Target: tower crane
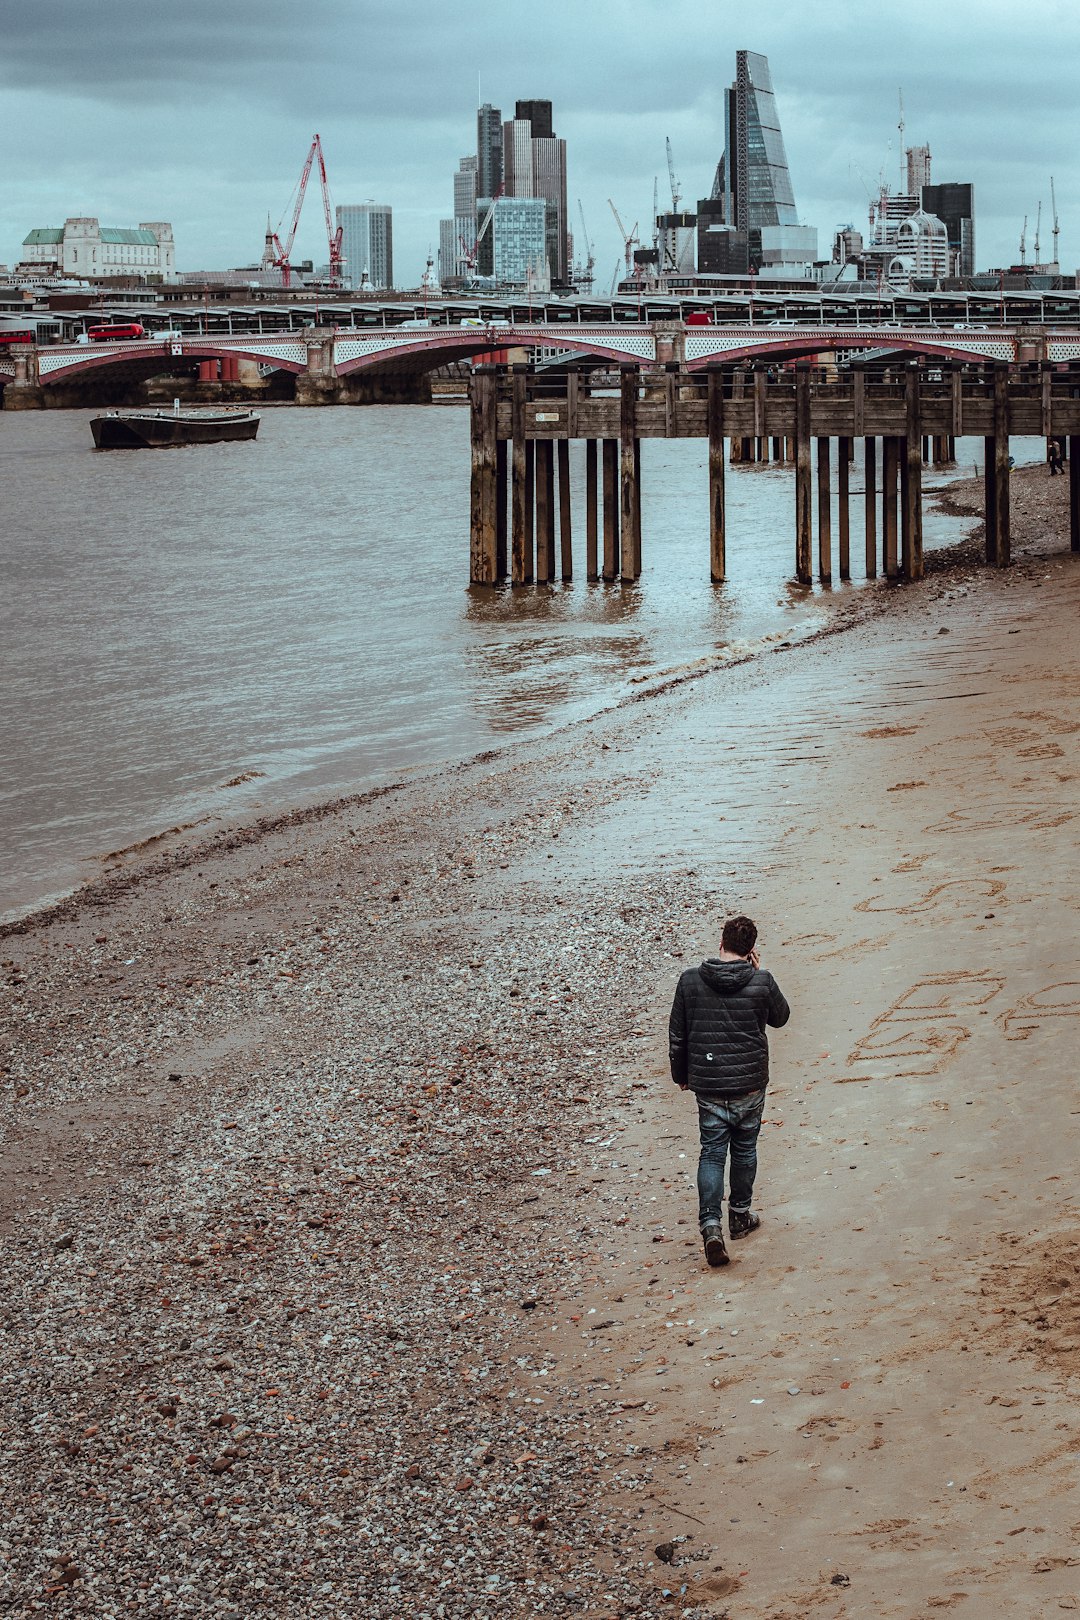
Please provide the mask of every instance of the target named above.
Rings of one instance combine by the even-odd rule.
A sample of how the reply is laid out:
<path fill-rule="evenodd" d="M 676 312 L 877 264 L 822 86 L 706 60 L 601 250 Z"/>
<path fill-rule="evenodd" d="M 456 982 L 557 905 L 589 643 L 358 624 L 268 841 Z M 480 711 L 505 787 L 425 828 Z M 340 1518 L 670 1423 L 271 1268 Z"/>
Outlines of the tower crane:
<path fill-rule="evenodd" d="M 654 250 L 658 250 L 659 238 L 658 187 L 658 177 L 654 176 L 654 183 L 652 217 L 652 246 Z"/>
<path fill-rule="evenodd" d="M 281 270 L 283 287 L 288 288 L 291 284 L 291 256 L 308 182 L 314 161 L 318 158 L 323 207 L 329 254 L 329 278 L 331 285 L 340 285 L 344 261 L 341 254 L 342 226 L 334 228 L 333 215 L 324 156 L 320 136 L 315 133 L 304 164 L 296 191 L 288 237 L 283 245 L 279 235 L 284 216 L 277 230 L 269 234 L 273 250 L 271 263 Z"/>
<path fill-rule="evenodd" d="M 1035 264 L 1037 268 L 1040 263 L 1040 237 L 1041 215 L 1041 198 L 1038 203 L 1037 216 L 1034 238 L 1034 246 Z"/>
<path fill-rule="evenodd" d="M 666 137 L 666 148 L 667 160 L 672 199 L 672 211 L 678 214 L 681 197 L 680 184 L 676 177 L 674 168 L 672 146 L 670 137 Z"/>
<path fill-rule="evenodd" d="M 627 233 L 612 199 L 608 198 L 608 201 L 624 243 L 624 249 L 626 273 L 627 279 L 632 275 L 633 267 L 633 250 L 635 243 L 640 243 L 637 235 L 638 225 L 636 220 L 629 233 Z"/>
<path fill-rule="evenodd" d="M 595 259 L 592 244 L 588 234 L 582 203 L 579 198 L 579 213 L 581 220 L 583 239 L 586 252 L 586 262 L 584 272 L 580 279 L 583 285 L 591 291 L 594 281 Z"/>
<path fill-rule="evenodd" d="M 1051 208 L 1053 220 L 1052 234 L 1053 238 L 1053 261 L 1056 267 L 1060 263 L 1058 255 L 1059 226 L 1053 177 L 1051 176 L 1050 180 L 1051 198 Z"/>
<path fill-rule="evenodd" d="M 1028 216 L 1025 214 L 1021 231 L 1019 244 L 1020 256 L 1020 266 L 1026 266 L 1026 242 L 1027 224 Z"/>
<path fill-rule="evenodd" d="M 463 236 L 459 238 L 462 258 L 466 268 L 471 273 L 475 268 L 479 253 L 480 244 L 492 224 L 496 203 L 503 194 L 504 186 L 500 184 L 478 229 L 473 244 L 468 244 Z"/>

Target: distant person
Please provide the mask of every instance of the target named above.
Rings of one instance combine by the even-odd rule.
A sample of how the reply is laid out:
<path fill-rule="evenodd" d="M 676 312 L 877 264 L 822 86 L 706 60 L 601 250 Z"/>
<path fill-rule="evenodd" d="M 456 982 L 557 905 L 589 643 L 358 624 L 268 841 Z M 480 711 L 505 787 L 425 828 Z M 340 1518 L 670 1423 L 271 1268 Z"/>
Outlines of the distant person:
<path fill-rule="evenodd" d="M 1063 461 L 1062 448 L 1057 438 L 1049 438 L 1047 442 L 1049 467 L 1051 476 L 1061 474 L 1063 470 Z"/>
<path fill-rule="evenodd" d="M 669 1020 L 669 1051 L 672 1079 L 681 1089 L 694 1091 L 698 1107 L 701 1148 L 697 1176 L 700 1229 L 709 1266 L 718 1267 L 729 1263 L 722 1222 L 725 1165 L 730 1144 L 729 1236 L 736 1240 L 758 1229 L 761 1218 L 750 1208 L 757 1168 L 757 1144 L 769 1074 L 767 1026 L 781 1028 L 791 1016 L 788 1004 L 771 974 L 759 966 L 756 924 L 745 915 L 730 917 L 723 925 L 720 954 L 680 975 Z"/>

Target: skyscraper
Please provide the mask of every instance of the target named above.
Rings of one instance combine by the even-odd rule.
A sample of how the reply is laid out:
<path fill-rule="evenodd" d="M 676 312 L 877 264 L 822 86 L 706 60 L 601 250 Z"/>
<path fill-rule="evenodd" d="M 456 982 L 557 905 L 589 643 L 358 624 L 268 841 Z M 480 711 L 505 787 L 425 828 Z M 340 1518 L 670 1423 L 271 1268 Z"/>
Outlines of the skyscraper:
<path fill-rule="evenodd" d="M 921 192 L 922 209 L 941 220 L 947 229 L 949 246 L 961 277 L 975 274 L 975 239 L 974 186 L 970 183 L 947 182 L 935 184 L 923 184 Z"/>
<path fill-rule="evenodd" d="M 553 136 L 536 139 L 535 135 L 532 141 L 533 171 L 533 196 L 544 199 L 547 206 L 546 238 L 548 260 L 553 281 L 563 285 L 568 279 L 567 165 L 565 140 Z"/>
<path fill-rule="evenodd" d="M 336 223 L 342 227 L 342 254 L 345 261 L 345 277 L 347 284 L 355 288 L 366 286 L 377 289 L 390 289 L 393 285 L 392 212 L 389 205 L 369 204 L 338 206 L 336 210 Z"/>
<path fill-rule="evenodd" d="M 485 104 L 479 108 L 477 116 L 477 196 L 491 198 L 497 195 L 503 182 L 502 120 L 500 110 L 490 104 Z"/>
<path fill-rule="evenodd" d="M 736 56 L 736 80 L 725 92 L 725 150 L 716 170 L 711 200 L 723 202 L 723 222 L 748 236 L 750 262 L 756 269 L 804 263 L 817 257 L 817 229 L 800 227 L 767 57 L 741 49 Z"/>
<path fill-rule="evenodd" d="M 549 139 L 553 137 L 553 119 L 552 104 L 550 100 L 531 99 L 516 101 L 515 119 L 528 121 L 531 125 L 533 137 L 537 139 Z"/>
<path fill-rule="evenodd" d="M 533 176 L 532 126 L 528 119 L 520 117 L 503 122 L 502 130 L 503 178 L 503 194 L 507 196 L 530 197 L 534 195 Z"/>
<path fill-rule="evenodd" d="M 477 226 L 477 175 L 478 161 L 475 155 L 470 154 L 460 158 L 458 169 L 454 176 L 454 221 L 457 250 L 456 273 L 462 273 L 467 267 L 467 261 L 471 259 L 475 250 Z"/>

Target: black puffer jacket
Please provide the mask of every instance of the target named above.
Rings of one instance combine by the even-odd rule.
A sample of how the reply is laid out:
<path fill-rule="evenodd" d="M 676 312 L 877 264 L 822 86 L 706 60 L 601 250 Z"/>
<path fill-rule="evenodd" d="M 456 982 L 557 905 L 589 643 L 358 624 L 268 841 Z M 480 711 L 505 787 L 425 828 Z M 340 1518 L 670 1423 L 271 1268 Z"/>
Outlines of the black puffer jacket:
<path fill-rule="evenodd" d="M 730 962 L 710 959 L 680 975 L 669 1020 L 669 1050 L 672 1080 L 707 1096 L 732 1097 L 763 1089 L 769 1078 L 766 1026 L 782 1027 L 790 1017 L 789 1005 L 770 973 L 742 959 Z"/>

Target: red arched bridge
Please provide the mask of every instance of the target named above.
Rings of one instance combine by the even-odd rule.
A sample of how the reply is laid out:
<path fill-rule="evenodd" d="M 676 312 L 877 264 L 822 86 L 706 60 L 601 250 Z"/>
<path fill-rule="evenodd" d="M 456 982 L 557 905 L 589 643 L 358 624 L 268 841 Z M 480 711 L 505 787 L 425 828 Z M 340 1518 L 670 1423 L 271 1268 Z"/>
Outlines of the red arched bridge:
<path fill-rule="evenodd" d="M 948 328 L 937 326 L 778 325 L 725 327 L 685 326 L 679 323 L 589 325 L 504 323 L 413 326 L 395 328 L 226 335 L 168 334 L 108 342 L 61 344 L 41 348 L 13 346 L 0 354 L 0 383 L 48 388 L 122 365 L 133 375 L 149 376 L 202 360 L 235 359 L 310 377 L 324 386 L 360 373 L 432 371 L 451 362 L 525 349 L 531 356 L 591 356 L 609 365 L 645 368 L 674 363 L 690 371 L 734 363 L 774 362 L 827 352 L 900 351 L 968 364 L 1046 362 L 1056 366 L 1080 360 L 1080 331 L 1014 326 Z"/>

